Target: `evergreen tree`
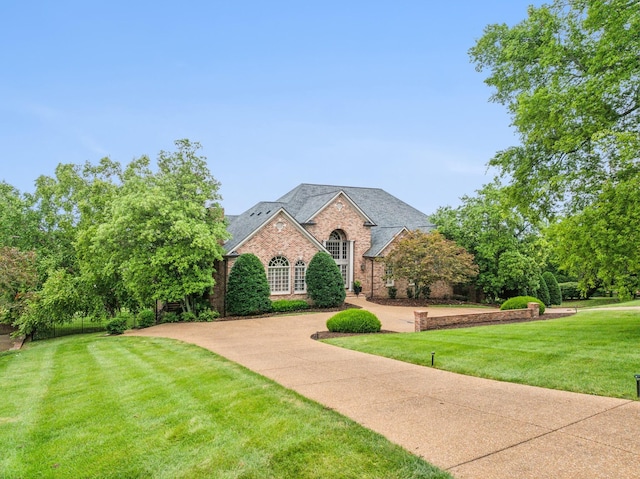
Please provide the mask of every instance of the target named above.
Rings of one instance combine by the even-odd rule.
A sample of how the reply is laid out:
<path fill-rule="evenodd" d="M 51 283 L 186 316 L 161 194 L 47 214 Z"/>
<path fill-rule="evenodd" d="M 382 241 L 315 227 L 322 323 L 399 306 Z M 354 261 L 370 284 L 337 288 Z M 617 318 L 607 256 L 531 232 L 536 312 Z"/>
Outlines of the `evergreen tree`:
<path fill-rule="evenodd" d="M 329 254 L 324 252 L 317 252 L 310 262 L 306 273 L 307 293 L 317 307 L 336 307 L 344 303 L 346 296 L 344 280 L 337 264 Z"/>
<path fill-rule="evenodd" d="M 546 282 L 543 276 L 541 274 L 539 277 L 539 282 L 540 284 L 537 293 L 537 297 L 547 306 L 551 305 L 550 297 L 550 293 Z"/>
<path fill-rule="evenodd" d="M 272 307 L 270 299 L 270 290 L 264 267 L 257 256 L 253 254 L 247 253 L 239 256 L 234 263 L 230 271 L 226 297 L 228 314 L 241 316 L 254 314 L 258 314 L 271 311 Z"/>
<path fill-rule="evenodd" d="M 557 280 L 553 273 L 549 272 L 545 272 L 542 276 L 546 283 L 549 291 L 550 301 L 550 305 L 560 305 L 562 302 L 562 294 Z"/>

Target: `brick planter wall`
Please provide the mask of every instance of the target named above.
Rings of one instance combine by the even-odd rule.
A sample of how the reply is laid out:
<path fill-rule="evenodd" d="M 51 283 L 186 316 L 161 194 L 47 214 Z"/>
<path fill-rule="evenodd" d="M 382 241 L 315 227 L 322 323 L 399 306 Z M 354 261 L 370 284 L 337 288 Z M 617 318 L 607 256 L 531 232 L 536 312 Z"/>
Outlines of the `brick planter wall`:
<path fill-rule="evenodd" d="M 495 322 L 506 322 L 522 320 L 531 320 L 539 317 L 539 307 L 538 303 L 528 303 L 528 309 L 522 309 L 482 313 L 475 313 L 451 316 L 431 317 L 427 317 L 427 311 L 414 311 L 415 330 L 416 332 L 435 329 L 457 325 L 468 325 Z"/>

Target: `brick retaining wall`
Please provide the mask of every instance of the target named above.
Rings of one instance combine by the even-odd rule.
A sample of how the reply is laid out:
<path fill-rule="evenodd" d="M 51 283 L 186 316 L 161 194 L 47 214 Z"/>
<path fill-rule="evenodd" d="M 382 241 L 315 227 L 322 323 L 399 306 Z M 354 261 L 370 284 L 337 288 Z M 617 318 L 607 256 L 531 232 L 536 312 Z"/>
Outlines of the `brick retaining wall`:
<path fill-rule="evenodd" d="M 457 325 L 468 325 L 495 322 L 505 322 L 521 320 L 531 320 L 539 317 L 539 307 L 538 303 L 528 303 L 528 309 L 522 309 L 482 313 L 473 313 L 460 315 L 433 317 L 428 317 L 428 312 L 424 310 L 414 311 L 415 332 L 436 329 Z"/>

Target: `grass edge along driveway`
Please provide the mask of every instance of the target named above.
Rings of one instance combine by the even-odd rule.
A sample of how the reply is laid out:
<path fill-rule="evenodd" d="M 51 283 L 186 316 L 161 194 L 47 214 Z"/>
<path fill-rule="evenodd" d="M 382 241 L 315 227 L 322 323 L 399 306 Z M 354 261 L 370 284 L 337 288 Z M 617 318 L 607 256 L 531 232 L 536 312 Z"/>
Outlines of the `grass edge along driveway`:
<path fill-rule="evenodd" d="M 4 386 L 0 408 L 0 469 L 3 479 L 28 477 L 55 478 L 107 477 L 205 478 L 445 478 L 450 476 L 375 433 L 342 416 L 202 348 L 167 339 L 131 337 L 106 337 L 103 333 L 37 342 L 22 351 L 0 354 L 0 377 Z"/>
<path fill-rule="evenodd" d="M 573 316 L 552 320 L 458 329 L 439 330 L 416 333 L 353 336 L 324 340 L 330 344 L 425 366 L 431 366 L 431 352 L 435 352 L 435 368 L 473 376 L 562 390 L 619 398 L 636 399 L 636 383 L 633 374 L 640 374 L 640 355 L 637 348 L 640 343 L 640 311 L 600 311 L 596 310 L 582 311 Z"/>

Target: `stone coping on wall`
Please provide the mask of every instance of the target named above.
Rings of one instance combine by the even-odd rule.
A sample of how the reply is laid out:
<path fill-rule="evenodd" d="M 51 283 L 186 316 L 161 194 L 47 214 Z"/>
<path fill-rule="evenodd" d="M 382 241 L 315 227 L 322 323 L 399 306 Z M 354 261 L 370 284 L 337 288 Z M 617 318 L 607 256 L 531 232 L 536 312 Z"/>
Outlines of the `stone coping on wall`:
<path fill-rule="evenodd" d="M 428 311 L 424 310 L 418 310 L 414 311 L 415 332 L 457 326 L 518 321 L 525 321 L 539 318 L 539 303 L 528 303 L 527 309 L 521 309 L 481 313 L 474 313 L 458 315 L 433 317 L 428 317 Z"/>

